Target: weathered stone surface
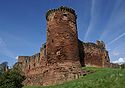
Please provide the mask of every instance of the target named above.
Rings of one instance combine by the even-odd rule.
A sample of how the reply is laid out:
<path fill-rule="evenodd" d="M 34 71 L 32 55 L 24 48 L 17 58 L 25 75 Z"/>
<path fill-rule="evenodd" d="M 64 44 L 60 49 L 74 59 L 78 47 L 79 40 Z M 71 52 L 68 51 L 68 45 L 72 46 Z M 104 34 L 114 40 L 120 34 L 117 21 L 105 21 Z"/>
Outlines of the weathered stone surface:
<path fill-rule="evenodd" d="M 79 54 L 78 41 L 76 23 L 76 19 L 75 14 L 74 14 L 67 10 L 56 10 L 58 11 L 53 11 L 47 18 L 47 36 L 46 49 L 47 59 L 47 63 L 51 69 L 46 73 L 45 73 L 47 76 L 42 77 L 46 80 L 43 80 L 47 82 L 43 83 L 46 85 L 53 84 L 61 83 L 65 81 L 76 79 L 79 77 L 81 71 L 80 67 Z"/>
<path fill-rule="evenodd" d="M 79 42 L 80 52 L 81 64 L 87 66 L 102 67 L 110 67 L 110 61 L 108 53 L 108 51 L 106 51 L 104 43 L 102 43 L 98 41 L 97 41 L 96 45 L 95 43 L 84 43 L 80 41 Z"/>
<path fill-rule="evenodd" d="M 36 54 L 32 56 L 19 56 L 18 61 L 19 64 L 20 62 L 20 67 L 22 67 L 22 70 L 27 78 L 26 79 L 24 82 L 25 85 L 42 85 L 44 86 L 49 85 L 53 85 L 63 83 L 63 82 L 79 78 L 79 76 L 83 74 L 84 75 L 88 74 L 90 72 L 82 71 L 80 68 L 83 66 L 87 66 L 104 67 L 108 67 L 110 66 L 110 62 L 108 54 L 108 52 L 106 51 L 104 42 L 100 41 L 97 41 L 97 43 L 84 43 L 79 40 L 78 39 L 76 22 L 76 18 L 77 18 L 74 10 L 71 9 L 66 7 L 60 7 L 60 8 L 48 11 L 46 16 L 47 22 L 47 40 L 46 44 L 44 44 L 40 50 L 40 53 Z"/>
<path fill-rule="evenodd" d="M 47 59 L 48 63 L 55 63 L 59 61 L 61 62 L 65 60 L 77 61 L 79 60 L 79 56 L 78 41 L 76 29 L 76 20 L 74 15 L 68 12 L 64 11 L 56 11 L 54 12 L 50 15 L 48 16 L 47 27 L 47 40 L 46 47 Z M 63 20 L 64 17 L 68 19 Z"/>
<path fill-rule="evenodd" d="M 71 62 L 68 62 L 68 61 L 64 63 L 58 63 L 51 65 L 47 65 L 42 67 L 34 68 L 36 69 L 31 69 L 25 74 L 27 78 L 24 82 L 25 85 L 44 85 L 42 86 L 51 85 L 60 84 L 66 81 L 67 81 L 79 78 L 79 77 L 81 74 L 82 73 L 80 68 L 78 66 L 74 66 L 79 63 L 80 62 L 78 62 L 71 64 Z"/>
<path fill-rule="evenodd" d="M 110 63 L 110 67 L 113 68 L 122 68 L 120 67 L 122 66 L 117 63 Z"/>

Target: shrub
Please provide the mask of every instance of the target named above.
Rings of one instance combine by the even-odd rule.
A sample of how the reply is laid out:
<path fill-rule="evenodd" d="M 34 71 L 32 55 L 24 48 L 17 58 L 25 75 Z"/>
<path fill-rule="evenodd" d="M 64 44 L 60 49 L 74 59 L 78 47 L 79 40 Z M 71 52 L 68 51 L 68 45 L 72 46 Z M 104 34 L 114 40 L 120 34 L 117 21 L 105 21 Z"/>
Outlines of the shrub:
<path fill-rule="evenodd" d="M 2 74 L 0 82 L 0 88 L 22 88 L 23 84 L 22 86 L 22 83 L 25 78 L 25 76 L 21 75 L 19 70 L 17 69 L 11 69 L 7 71 Z"/>

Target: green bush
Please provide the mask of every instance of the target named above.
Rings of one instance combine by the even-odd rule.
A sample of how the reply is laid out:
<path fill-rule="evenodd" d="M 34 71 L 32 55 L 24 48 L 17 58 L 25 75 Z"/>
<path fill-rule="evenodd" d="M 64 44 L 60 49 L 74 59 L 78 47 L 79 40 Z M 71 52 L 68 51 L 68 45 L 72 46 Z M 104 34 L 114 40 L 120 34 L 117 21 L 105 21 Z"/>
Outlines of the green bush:
<path fill-rule="evenodd" d="M 0 80 L 0 88 L 22 88 L 23 84 L 22 86 L 22 83 L 25 78 L 25 77 L 20 74 L 20 71 L 19 71 L 15 69 L 10 69 L 12 70 L 8 70 L 8 71 L 3 73 Z"/>
<path fill-rule="evenodd" d="M 125 64 L 122 64 L 121 67 L 123 70 L 125 68 Z"/>

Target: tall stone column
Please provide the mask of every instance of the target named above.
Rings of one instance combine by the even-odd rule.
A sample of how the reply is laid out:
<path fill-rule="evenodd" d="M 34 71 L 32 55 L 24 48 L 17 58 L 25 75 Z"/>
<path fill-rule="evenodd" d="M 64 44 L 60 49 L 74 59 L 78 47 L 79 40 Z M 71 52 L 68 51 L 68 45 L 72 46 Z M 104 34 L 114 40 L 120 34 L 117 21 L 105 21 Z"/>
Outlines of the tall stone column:
<path fill-rule="evenodd" d="M 60 8 L 52 10 L 49 10 L 47 13 L 46 20 L 47 18 L 47 36 L 46 51 L 48 63 L 52 63 L 51 64 L 59 62 L 69 61 L 73 62 L 71 61 L 79 61 L 79 57 L 78 40 L 77 29 L 76 18 L 77 18 L 74 10 L 70 8 L 64 7 L 60 7 Z"/>

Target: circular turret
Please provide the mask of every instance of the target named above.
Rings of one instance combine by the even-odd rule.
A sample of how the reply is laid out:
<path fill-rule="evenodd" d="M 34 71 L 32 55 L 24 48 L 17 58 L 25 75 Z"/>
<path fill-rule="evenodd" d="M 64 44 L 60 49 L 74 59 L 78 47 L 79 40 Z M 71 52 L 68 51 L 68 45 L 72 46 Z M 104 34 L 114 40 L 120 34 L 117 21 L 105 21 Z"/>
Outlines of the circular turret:
<path fill-rule="evenodd" d="M 75 12 L 76 11 L 71 8 L 65 7 L 66 6 L 62 6 L 57 9 L 51 9 L 47 11 L 46 16 L 47 21 L 48 20 L 48 16 L 53 13 L 57 11 L 63 11 L 68 12 L 74 14 L 75 18 L 77 18 L 77 16 Z"/>
<path fill-rule="evenodd" d="M 47 59 L 49 63 L 55 63 L 69 61 L 71 63 L 75 61 L 75 62 L 79 61 L 79 55 L 78 42 L 77 27 L 76 22 L 76 18 L 77 18 L 74 10 L 73 9 L 61 6 L 57 9 L 49 10 L 46 15 L 47 23 L 47 38 L 46 49 Z"/>

